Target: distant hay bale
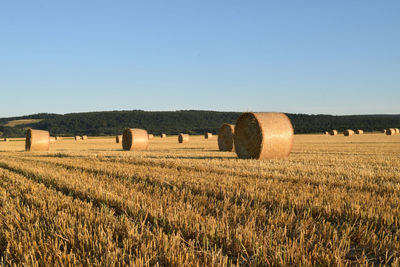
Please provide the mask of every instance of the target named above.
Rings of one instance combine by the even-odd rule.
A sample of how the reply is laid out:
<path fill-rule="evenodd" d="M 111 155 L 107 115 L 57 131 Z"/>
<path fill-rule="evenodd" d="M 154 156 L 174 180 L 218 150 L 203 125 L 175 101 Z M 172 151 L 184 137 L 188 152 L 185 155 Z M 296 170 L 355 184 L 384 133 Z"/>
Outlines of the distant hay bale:
<path fill-rule="evenodd" d="M 123 150 L 129 150 L 127 151 L 134 150 L 145 150 L 148 148 L 149 140 L 147 131 L 143 129 L 131 128 L 129 128 L 124 130 L 122 140 L 122 144 Z"/>
<path fill-rule="evenodd" d="M 8 138 L 4 138 L 4 142 L 9 142 L 11 140 Z"/>
<path fill-rule="evenodd" d="M 164 133 L 162 133 L 161 136 L 161 138 L 166 138 L 166 134 Z"/>
<path fill-rule="evenodd" d="M 329 133 L 330 132 L 326 131 L 325 130 L 324 135 L 329 135 Z"/>
<path fill-rule="evenodd" d="M 178 137 L 178 142 L 180 143 L 184 143 L 189 142 L 189 134 L 186 134 L 180 133 Z"/>
<path fill-rule="evenodd" d="M 28 129 L 26 135 L 25 146 L 25 150 L 28 151 L 45 151 L 49 150 L 50 138 L 49 132 L 47 131 L 42 130 Z"/>
<path fill-rule="evenodd" d="M 220 151 L 233 151 L 234 149 L 234 129 L 235 125 L 224 123 L 220 128 L 218 132 L 218 146 Z"/>
<path fill-rule="evenodd" d="M 339 133 L 338 132 L 337 130 L 331 130 L 330 133 L 330 135 L 335 136 Z"/>
<path fill-rule="evenodd" d="M 239 158 L 248 159 L 248 158 L 257 159 L 264 159 L 281 158 L 289 156 L 293 147 L 294 132 L 293 127 L 289 118 L 285 114 L 276 112 L 265 112 L 263 113 L 243 113 L 237 120 L 234 131 L 234 144 L 236 153 Z"/>
<path fill-rule="evenodd" d="M 122 135 L 117 135 L 116 138 L 116 143 L 122 143 Z"/>
<path fill-rule="evenodd" d="M 88 137 L 85 135 L 83 137 L 82 135 L 82 140 L 87 140 Z"/>
<path fill-rule="evenodd" d="M 80 136 L 75 136 L 75 140 L 78 141 L 76 140 L 81 140 L 83 138 Z"/>
<path fill-rule="evenodd" d="M 150 140 L 154 139 L 154 135 L 152 134 L 148 134 L 148 139 Z"/>
<path fill-rule="evenodd" d="M 358 129 L 354 132 L 357 134 L 359 134 L 359 135 L 364 133 L 364 131 L 360 129 Z"/>
<path fill-rule="evenodd" d="M 62 137 L 60 136 L 56 136 L 55 138 L 58 142 L 58 140 L 62 140 Z"/>
<path fill-rule="evenodd" d="M 354 131 L 350 129 L 346 129 L 345 131 L 344 129 L 344 136 L 350 136 L 354 135 Z"/>
<path fill-rule="evenodd" d="M 50 135 L 49 139 L 49 143 L 51 144 L 56 143 L 56 138 L 55 137 L 51 137 Z"/>
<path fill-rule="evenodd" d="M 204 138 L 207 139 L 212 139 L 212 135 L 213 137 L 212 133 L 207 132 L 206 134 L 205 132 Z"/>
<path fill-rule="evenodd" d="M 395 135 L 396 134 L 396 130 L 393 128 L 388 128 L 390 129 L 386 129 L 386 135 Z"/>
<path fill-rule="evenodd" d="M 400 129 L 396 128 L 393 129 L 395 129 L 395 133 L 398 134 L 400 134 Z"/>
<path fill-rule="evenodd" d="M 386 134 L 387 129 L 383 129 L 381 132 L 385 134 Z"/>

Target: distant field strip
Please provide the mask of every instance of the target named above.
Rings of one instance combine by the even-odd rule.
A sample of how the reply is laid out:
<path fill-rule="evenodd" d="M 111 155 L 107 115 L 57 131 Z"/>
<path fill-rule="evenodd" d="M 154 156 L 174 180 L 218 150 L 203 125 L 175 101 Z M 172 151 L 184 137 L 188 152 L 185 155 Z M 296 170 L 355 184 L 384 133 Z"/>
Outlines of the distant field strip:
<path fill-rule="evenodd" d="M 0 144 L 0 255 L 0 264 L 52 265 L 56 264 L 111 265 L 121 264 L 152 265 L 200 265 L 204 266 L 245 265 L 329 265 L 366 263 L 373 264 L 400 264 L 400 136 L 366 135 L 361 136 L 341 137 L 304 135 L 296 136 L 292 155 L 288 159 L 264 161 L 236 159 L 234 152 L 218 152 L 216 140 L 206 140 L 202 137 L 191 137 L 189 143 L 178 144 L 176 138 L 169 137 L 165 140 L 154 138 L 148 151 L 138 152 L 121 151 L 121 146 L 111 139 L 91 139 L 79 142 L 64 140 L 57 142 L 49 152 L 26 153 L 18 142 Z"/>

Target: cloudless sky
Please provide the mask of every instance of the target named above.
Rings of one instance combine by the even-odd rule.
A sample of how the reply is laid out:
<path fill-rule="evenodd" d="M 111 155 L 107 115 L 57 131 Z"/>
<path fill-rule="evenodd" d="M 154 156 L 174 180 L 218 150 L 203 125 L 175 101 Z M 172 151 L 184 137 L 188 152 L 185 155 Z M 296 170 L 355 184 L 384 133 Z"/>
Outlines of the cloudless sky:
<path fill-rule="evenodd" d="M 335 1 L 308 0 L 276 1 L 204 0 L 88 1 L 26 1 L 0 1 L 0 117 L 5 117 L 43 112 L 62 113 L 89 111 L 142 109 L 147 110 L 170 110 L 193 109 L 231 111 L 275 111 L 316 114 L 357 114 L 400 113 L 400 1 L 339 0 Z"/>

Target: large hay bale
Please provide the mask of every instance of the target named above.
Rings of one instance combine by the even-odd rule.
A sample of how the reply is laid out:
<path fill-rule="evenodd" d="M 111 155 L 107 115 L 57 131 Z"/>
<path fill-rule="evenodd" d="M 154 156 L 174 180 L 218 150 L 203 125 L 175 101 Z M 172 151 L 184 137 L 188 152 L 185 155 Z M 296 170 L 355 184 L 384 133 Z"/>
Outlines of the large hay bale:
<path fill-rule="evenodd" d="M 50 138 L 49 132 L 47 131 L 42 130 L 28 129 L 26 135 L 25 146 L 25 150 L 28 151 L 44 151 L 49 150 Z"/>
<path fill-rule="evenodd" d="M 344 129 L 344 136 L 350 136 L 354 135 L 354 131 L 350 129 L 346 129 L 345 131 Z"/>
<path fill-rule="evenodd" d="M 116 143 L 122 143 L 122 137 L 124 136 L 120 135 L 117 135 L 116 138 Z"/>
<path fill-rule="evenodd" d="M 400 129 L 396 128 L 394 128 L 395 130 L 395 134 L 400 134 Z"/>
<path fill-rule="evenodd" d="M 55 137 L 51 137 L 50 135 L 49 139 L 49 143 L 51 144 L 56 143 L 56 138 Z"/>
<path fill-rule="evenodd" d="M 330 132 L 326 131 L 325 130 L 324 135 L 329 135 L 329 133 Z"/>
<path fill-rule="evenodd" d="M 330 135 L 335 136 L 339 133 L 338 132 L 337 130 L 331 130 L 330 133 Z"/>
<path fill-rule="evenodd" d="M 164 133 L 162 133 L 161 136 L 161 138 L 166 138 L 166 134 Z"/>
<path fill-rule="evenodd" d="M 207 139 L 212 139 L 213 136 L 212 133 L 207 132 L 207 133 L 204 134 L 204 138 Z"/>
<path fill-rule="evenodd" d="M 152 134 L 148 134 L 148 139 L 150 140 L 154 139 L 154 135 Z"/>
<path fill-rule="evenodd" d="M 82 135 L 82 140 L 87 140 L 88 137 L 85 135 L 83 137 Z"/>
<path fill-rule="evenodd" d="M 234 129 L 235 125 L 224 123 L 220 128 L 218 132 L 218 146 L 220 151 L 233 151 L 234 149 Z"/>
<path fill-rule="evenodd" d="M 148 135 L 147 131 L 143 129 L 131 128 L 129 128 L 124 130 L 122 140 L 122 144 L 123 150 L 146 150 L 148 147 L 149 142 Z"/>
<path fill-rule="evenodd" d="M 76 140 L 81 140 L 83 138 L 80 136 L 75 136 L 75 140 L 78 141 Z"/>
<path fill-rule="evenodd" d="M 178 142 L 180 143 L 184 143 L 189 142 L 189 134 L 186 134 L 180 133 L 178 137 Z"/>
<path fill-rule="evenodd" d="M 357 134 L 359 134 L 359 135 L 364 133 L 364 131 L 360 129 L 358 129 L 354 132 Z"/>
<path fill-rule="evenodd" d="M 395 135 L 396 134 L 396 130 L 393 128 L 389 128 L 387 129 L 386 130 L 386 135 Z"/>
<path fill-rule="evenodd" d="M 294 133 L 292 125 L 289 118 L 284 113 L 270 112 L 263 113 L 243 113 L 237 120 L 234 131 L 234 142 L 235 150 L 239 158 L 267 159 L 288 157 L 292 149 Z"/>
<path fill-rule="evenodd" d="M 386 134 L 387 129 L 383 129 L 381 132 L 385 134 Z"/>

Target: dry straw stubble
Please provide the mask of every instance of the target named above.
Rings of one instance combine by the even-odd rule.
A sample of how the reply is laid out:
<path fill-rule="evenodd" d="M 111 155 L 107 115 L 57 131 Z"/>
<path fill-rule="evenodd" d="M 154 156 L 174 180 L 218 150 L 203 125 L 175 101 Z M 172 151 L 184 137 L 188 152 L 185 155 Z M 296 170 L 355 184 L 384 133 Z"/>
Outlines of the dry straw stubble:
<path fill-rule="evenodd" d="M 189 142 L 189 134 L 186 134 L 180 133 L 178 137 L 178 142 L 180 143 L 184 143 Z"/>
<path fill-rule="evenodd" d="M 294 134 L 293 127 L 289 119 L 285 114 L 276 112 L 264 112 L 262 113 L 243 113 L 238 119 L 235 126 L 234 135 L 234 143 L 236 152 L 239 158 L 265 159 L 282 158 L 289 156 L 292 149 Z"/>
<path fill-rule="evenodd" d="M 42 130 L 28 129 L 26 135 L 25 146 L 25 150 L 28 151 L 45 151 L 49 150 L 50 138 L 49 132 L 47 131 Z"/>
<path fill-rule="evenodd" d="M 224 123 L 220 128 L 218 132 L 218 146 L 220 151 L 234 151 L 234 129 L 235 125 Z"/>
<path fill-rule="evenodd" d="M 129 151 L 134 150 L 147 150 L 149 142 L 149 137 L 147 131 L 143 129 L 131 128 L 129 128 L 124 130 L 122 140 L 122 144 L 123 150 Z"/>

